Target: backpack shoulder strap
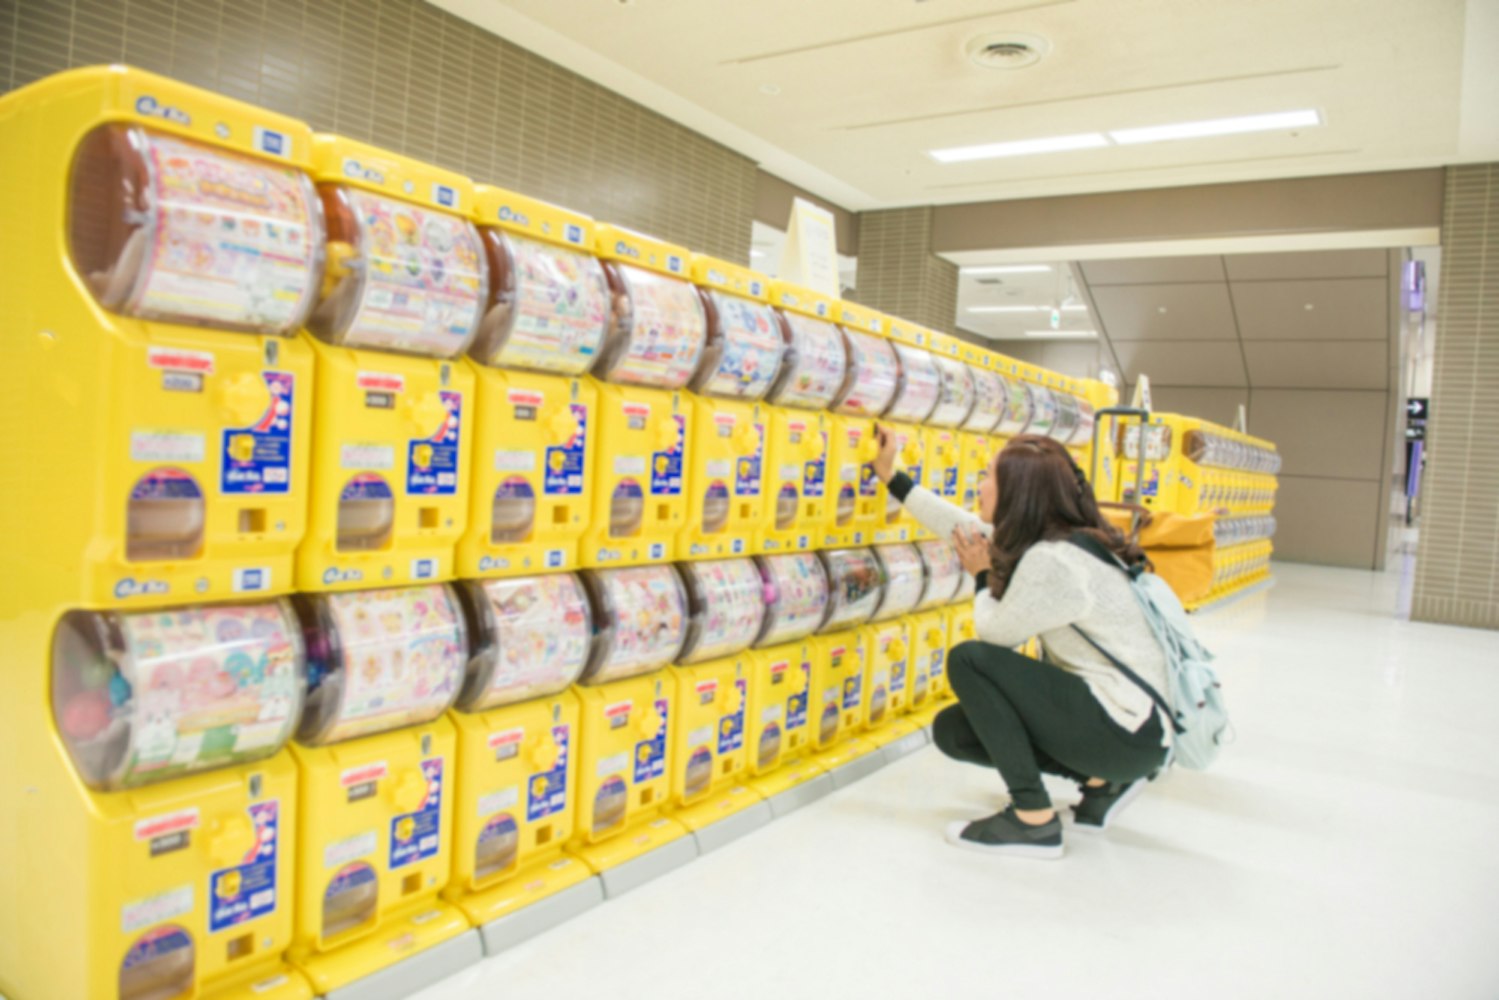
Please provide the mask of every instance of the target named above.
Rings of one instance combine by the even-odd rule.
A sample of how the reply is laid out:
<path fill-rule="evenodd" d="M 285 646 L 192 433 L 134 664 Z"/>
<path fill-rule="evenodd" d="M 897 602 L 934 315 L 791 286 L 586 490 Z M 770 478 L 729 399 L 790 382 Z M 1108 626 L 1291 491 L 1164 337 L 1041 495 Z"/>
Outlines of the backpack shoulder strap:
<path fill-rule="evenodd" d="M 1074 623 L 1071 627 L 1131 681 L 1149 696 L 1153 702 L 1163 713 L 1177 735 L 1185 732 L 1171 707 L 1156 689 Z"/>
<path fill-rule="evenodd" d="M 1095 537 L 1083 531 L 1076 531 L 1067 539 L 1070 543 L 1084 550 L 1102 562 L 1127 574 L 1132 580 L 1138 577 L 1143 570 L 1143 565 L 1130 566 L 1124 562 L 1111 550 L 1104 545 Z"/>

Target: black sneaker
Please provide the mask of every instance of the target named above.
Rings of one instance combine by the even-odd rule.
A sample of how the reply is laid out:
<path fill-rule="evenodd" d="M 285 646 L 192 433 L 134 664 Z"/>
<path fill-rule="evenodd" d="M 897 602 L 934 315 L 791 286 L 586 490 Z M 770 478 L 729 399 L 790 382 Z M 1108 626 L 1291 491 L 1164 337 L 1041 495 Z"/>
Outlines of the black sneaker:
<path fill-rule="evenodd" d="M 1093 787 L 1083 786 L 1081 800 L 1073 809 L 1075 827 L 1079 830 L 1094 832 L 1106 830 L 1110 824 L 1145 788 L 1148 782 L 1144 778 L 1125 783 L 1107 782 L 1101 786 Z"/>
<path fill-rule="evenodd" d="M 1012 806 L 992 816 L 971 822 L 957 821 L 946 826 L 946 840 L 953 845 L 987 853 L 1046 859 L 1060 858 L 1063 854 L 1062 827 L 1059 819 L 1055 816 L 1048 822 L 1038 825 L 1027 824 L 1019 819 Z"/>

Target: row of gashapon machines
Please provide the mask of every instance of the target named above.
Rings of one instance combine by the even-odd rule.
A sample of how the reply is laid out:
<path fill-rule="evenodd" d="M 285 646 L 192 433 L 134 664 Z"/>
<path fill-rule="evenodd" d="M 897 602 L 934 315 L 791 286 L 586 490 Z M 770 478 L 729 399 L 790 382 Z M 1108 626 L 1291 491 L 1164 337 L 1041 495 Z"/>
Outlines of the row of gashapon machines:
<path fill-rule="evenodd" d="M 1273 513 L 1281 460 L 1274 443 L 1195 417 L 1157 413 L 1143 429 L 1138 424 L 1124 428 L 1121 438 L 1121 470 L 1116 487 L 1118 499 L 1151 509 L 1190 515 L 1213 515 L 1214 543 L 1212 588 L 1204 598 L 1188 605 L 1192 609 L 1203 607 L 1264 582 L 1269 576 L 1276 522 Z M 1143 450 L 1144 471 L 1138 497 L 1134 494 Z"/>
<path fill-rule="evenodd" d="M 295 997 L 405 991 L 479 957 L 482 942 L 493 950 L 761 822 L 908 745 L 945 692 L 944 651 L 972 633 L 956 558 L 943 540 L 923 539 L 872 476 L 874 419 L 900 427 L 904 460 L 931 486 L 970 507 L 995 438 L 1030 428 L 1083 447 L 1096 393 L 935 334 L 613 227 L 137 70 L 74 70 L 0 98 L 3 165 L 4 418 L 33 473 L 3 492 L 14 565 L 3 588 L 5 809 L 0 890 L 28 904 L 0 915 L 0 988 L 13 997 Z"/>

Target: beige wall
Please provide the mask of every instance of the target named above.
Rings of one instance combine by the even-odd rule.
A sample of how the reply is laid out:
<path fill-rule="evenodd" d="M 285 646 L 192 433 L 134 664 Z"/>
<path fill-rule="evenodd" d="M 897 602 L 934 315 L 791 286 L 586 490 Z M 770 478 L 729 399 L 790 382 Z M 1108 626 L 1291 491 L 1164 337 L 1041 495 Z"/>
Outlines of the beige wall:
<path fill-rule="evenodd" d="M 856 296 L 858 301 L 879 310 L 940 331 L 954 333 L 957 307 L 958 267 L 934 255 L 930 247 L 933 209 L 928 206 L 861 213 L 859 223 L 858 271 Z"/>
<path fill-rule="evenodd" d="M 1423 490 L 1420 535 L 1412 613 L 1416 619 L 1499 629 L 1499 164 L 1485 164 L 1448 168 L 1442 242 L 1442 271 L 1428 441 L 1429 457 Z"/>
<path fill-rule="evenodd" d="M 493 35 L 417 0 L 257 0 L 253 5 L 211 0 L 8 0 L 0 5 L 0 90 L 8 90 L 72 66 L 125 62 L 301 118 L 320 131 L 334 131 L 561 204 L 738 262 L 747 263 L 760 180 L 754 162 Z"/>

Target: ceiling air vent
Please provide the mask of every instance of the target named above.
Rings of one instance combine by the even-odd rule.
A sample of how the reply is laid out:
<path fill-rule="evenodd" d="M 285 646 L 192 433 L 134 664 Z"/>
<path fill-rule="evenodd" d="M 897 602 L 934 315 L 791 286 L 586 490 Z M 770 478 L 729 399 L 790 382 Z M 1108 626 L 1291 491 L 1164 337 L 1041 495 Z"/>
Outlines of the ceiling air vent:
<path fill-rule="evenodd" d="M 1051 51 L 1051 43 L 1041 36 L 1023 33 L 1006 32 L 1002 33 L 990 33 L 974 36 L 965 43 L 965 53 L 970 61 L 979 68 L 1009 70 L 1020 69 L 1034 65 Z"/>

